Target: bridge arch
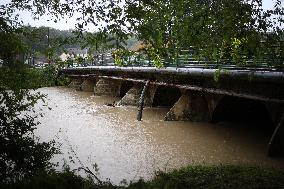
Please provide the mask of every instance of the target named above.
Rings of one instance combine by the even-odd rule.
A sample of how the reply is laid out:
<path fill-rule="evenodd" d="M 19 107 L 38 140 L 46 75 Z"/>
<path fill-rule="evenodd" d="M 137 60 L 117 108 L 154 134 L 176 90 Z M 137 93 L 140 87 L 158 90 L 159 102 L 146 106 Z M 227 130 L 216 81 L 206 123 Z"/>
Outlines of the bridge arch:
<path fill-rule="evenodd" d="M 242 98 L 229 96 L 224 96 L 218 103 L 212 114 L 212 118 L 211 119 L 213 123 L 215 123 L 225 121 L 234 122 L 241 123 L 239 122 L 245 123 L 243 122 L 248 123 L 262 127 L 267 129 L 271 131 L 272 133 L 273 129 L 273 122 L 271 114 L 269 112 L 266 107 L 265 103 L 261 101 L 254 100 Z"/>
<path fill-rule="evenodd" d="M 152 106 L 155 107 L 159 106 L 166 107 L 171 107 L 177 102 L 181 95 L 181 93 L 180 89 L 173 87 L 162 86 L 158 86 L 155 93 Z"/>
<path fill-rule="evenodd" d="M 134 86 L 134 83 L 129 81 L 122 81 L 120 89 L 120 96 L 121 98 L 125 96 L 128 91 Z"/>

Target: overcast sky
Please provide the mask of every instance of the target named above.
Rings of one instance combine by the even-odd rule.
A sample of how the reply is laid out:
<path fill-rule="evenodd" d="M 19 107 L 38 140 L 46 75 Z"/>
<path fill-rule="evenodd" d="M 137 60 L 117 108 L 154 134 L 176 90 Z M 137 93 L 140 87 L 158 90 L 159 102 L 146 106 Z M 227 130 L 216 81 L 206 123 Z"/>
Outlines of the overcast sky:
<path fill-rule="evenodd" d="M 48 21 L 48 16 L 44 16 L 39 19 L 41 20 L 33 20 L 30 13 L 26 11 L 24 12 L 20 12 L 20 16 L 26 25 L 29 24 L 32 26 L 36 26 L 37 27 L 42 26 L 46 26 L 51 27 L 62 30 L 74 29 L 76 21 L 75 18 L 68 18 L 67 21 L 63 20 L 59 21 L 56 23 L 55 23 L 52 21 Z M 275 0 L 263 0 L 263 9 L 265 10 L 273 8 L 273 3 L 274 5 Z M 7 4 L 5 3 L 12 1 L 10 0 L 0 0 L 0 5 L 3 4 Z M 91 31 L 95 29 L 95 28 L 91 26 L 89 29 Z"/>

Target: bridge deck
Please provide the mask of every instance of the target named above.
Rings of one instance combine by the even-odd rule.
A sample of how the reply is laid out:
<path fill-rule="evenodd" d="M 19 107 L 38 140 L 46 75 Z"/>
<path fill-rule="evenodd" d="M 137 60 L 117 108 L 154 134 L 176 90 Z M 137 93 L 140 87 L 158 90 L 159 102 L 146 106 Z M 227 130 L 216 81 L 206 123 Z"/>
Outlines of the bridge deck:
<path fill-rule="evenodd" d="M 170 67 L 161 68 L 151 67 L 130 67 L 108 66 L 93 66 L 81 67 L 61 69 L 60 72 L 71 73 L 81 72 L 90 73 L 93 71 L 119 72 L 123 72 L 128 73 L 126 72 L 136 73 L 134 72 L 154 74 L 156 73 L 163 74 L 184 75 L 188 75 L 192 77 L 213 77 L 216 73 L 220 74 L 220 77 L 225 77 L 237 79 L 247 79 L 251 80 L 252 79 L 270 81 L 284 83 L 284 70 L 282 71 L 272 68 L 271 69 L 267 68 L 249 67 L 248 68 L 234 67 L 227 67 L 220 69 L 216 68 L 212 68 L 205 66 L 198 67 L 196 66 L 180 68 Z"/>

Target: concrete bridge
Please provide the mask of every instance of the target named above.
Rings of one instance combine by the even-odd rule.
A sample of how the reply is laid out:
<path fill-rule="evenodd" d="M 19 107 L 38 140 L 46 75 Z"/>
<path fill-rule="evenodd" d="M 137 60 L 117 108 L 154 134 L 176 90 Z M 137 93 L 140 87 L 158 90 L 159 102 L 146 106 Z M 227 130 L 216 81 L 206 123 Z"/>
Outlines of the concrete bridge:
<path fill-rule="evenodd" d="M 92 91 L 96 95 L 101 95 L 121 97 L 118 105 L 128 105 L 137 106 L 139 102 L 143 88 L 145 89 L 144 106 L 167 106 L 171 107 L 164 119 L 168 121 L 198 121 L 207 122 L 230 121 L 250 121 L 257 122 L 270 128 L 272 136 L 268 145 L 268 155 L 272 156 L 283 155 L 284 151 L 284 71 L 265 67 L 243 67 L 229 66 L 224 69 L 217 69 L 211 66 L 205 65 L 194 65 L 184 68 L 177 68 L 169 67 L 160 69 L 152 67 L 127 67 L 105 66 L 96 66 L 61 69 L 59 73 L 71 77 L 72 81 L 68 86 L 85 91 Z M 147 88 L 144 86 L 147 81 Z"/>

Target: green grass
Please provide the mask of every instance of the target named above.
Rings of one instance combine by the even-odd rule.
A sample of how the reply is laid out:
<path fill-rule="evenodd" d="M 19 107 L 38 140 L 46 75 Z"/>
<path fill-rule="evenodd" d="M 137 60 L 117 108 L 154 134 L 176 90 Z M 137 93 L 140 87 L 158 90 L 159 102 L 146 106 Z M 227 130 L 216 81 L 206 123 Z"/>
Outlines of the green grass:
<path fill-rule="evenodd" d="M 0 185 L 0 188 L 13 189 L 88 189 L 93 189 L 97 188 L 110 189 L 176 189 L 190 188 L 195 189 L 203 188 L 218 189 L 253 189 L 268 188 L 284 188 L 284 172 L 258 167 L 224 165 L 220 165 L 216 166 L 191 166 L 177 170 L 168 173 L 160 172 L 150 181 L 145 181 L 141 180 L 131 183 L 127 186 L 114 186 L 109 183 L 105 183 L 101 185 L 96 184 L 91 178 L 83 178 L 74 174 L 73 172 L 69 171 L 45 173 L 39 175 L 32 178 L 28 181 L 22 181 L 5 187 Z"/>
<path fill-rule="evenodd" d="M 191 166 L 178 170 L 168 173 L 159 173 L 152 181 L 147 183 L 148 188 L 207 188 L 226 189 L 228 188 L 233 189 L 233 188 L 237 189 L 242 188 L 242 189 L 249 188 L 284 188 L 284 173 L 279 171 L 271 170 L 258 167 L 241 166 L 223 165 L 218 166 Z"/>

